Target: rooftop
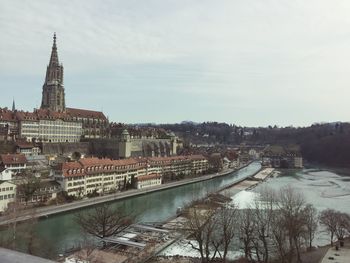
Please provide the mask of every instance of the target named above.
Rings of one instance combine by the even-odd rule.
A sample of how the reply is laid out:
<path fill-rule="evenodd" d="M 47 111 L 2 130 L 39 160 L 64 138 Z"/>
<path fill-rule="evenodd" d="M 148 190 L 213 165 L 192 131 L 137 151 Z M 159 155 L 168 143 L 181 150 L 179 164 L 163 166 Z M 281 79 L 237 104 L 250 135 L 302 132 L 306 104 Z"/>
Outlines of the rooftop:
<path fill-rule="evenodd" d="M 6 165 L 9 164 L 20 164 L 27 163 L 27 160 L 24 154 L 1 154 L 0 157 L 0 162 Z"/>

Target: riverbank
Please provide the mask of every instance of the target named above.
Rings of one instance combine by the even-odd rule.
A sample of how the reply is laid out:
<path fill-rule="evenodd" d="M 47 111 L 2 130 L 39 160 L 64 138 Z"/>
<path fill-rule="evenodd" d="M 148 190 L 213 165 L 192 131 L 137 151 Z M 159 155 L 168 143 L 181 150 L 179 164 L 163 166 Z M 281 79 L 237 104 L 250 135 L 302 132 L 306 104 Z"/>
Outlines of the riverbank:
<path fill-rule="evenodd" d="M 260 168 L 259 170 L 250 176 L 236 181 L 229 185 L 217 190 L 216 193 L 220 195 L 225 196 L 230 200 L 231 197 L 237 193 L 244 190 L 248 190 L 256 186 L 266 180 L 275 173 L 275 168 Z M 185 263 L 188 260 L 192 260 L 197 257 L 190 254 L 181 254 L 177 253 L 183 248 L 179 248 L 177 243 L 181 242 L 179 238 L 179 240 L 173 240 L 173 242 L 162 249 L 158 251 L 150 261 L 147 261 L 148 263 L 163 262 L 163 260 L 168 260 L 168 262 L 178 262 L 179 259 L 184 260 Z M 175 230 L 182 227 L 180 226 L 184 224 L 185 217 L 179 216 L 168 220 L 162 227 L 166 229 L 171 229 Z M 188 238 L 188 236 L 182 236 L 181 238 L 182 240 Z M 237 262 L 236 260 L 231 262 Z M 208 198 L 209 196 L 205 197 Z"/>
<path fill-rule="evenodd" d="M 244 168 L 250 164 L 250 163 L 237 169 L 227 169 L 217 173 L 205 175 L 203 176 L 164 184 L 150 188 L 129 190 L 128 191 L 97 197 L 75 201 L 71 203 L 41 207 L 42 208 L 30 209 L 24 210 L 14 218 L 10 218 L 6 216 L 0 216 L 0 226 L 5 225 L 12 222 L 19 222 L 28 220 L 33 219 L 33 217 L 39 218 L 46 217 L 56 214 L 63 213 L 84 208 L 98 204 L 101 204 L 107 202 L 112 202 L 150 193 L 178 187 L 189 184 L 210 180 L 219 177 L 225 176 L 232 173 Z"/>

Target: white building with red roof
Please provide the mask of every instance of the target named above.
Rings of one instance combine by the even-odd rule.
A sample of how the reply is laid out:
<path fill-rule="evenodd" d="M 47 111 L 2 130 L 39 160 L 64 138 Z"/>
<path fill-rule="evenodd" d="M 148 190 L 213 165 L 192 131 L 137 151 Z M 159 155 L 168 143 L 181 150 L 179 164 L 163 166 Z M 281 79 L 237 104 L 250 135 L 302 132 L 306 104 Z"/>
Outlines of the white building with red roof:
<path fill-rule="evenodd" d="M 0 157 L 0 180 L 11 180 L 13 175 L 14 175 L 26 169 L 27 163 L 27 159 L 24 154 L 1 154 Z"/>
<path fill-rule="evenodd" d="M 155 173 L 153 174 L 149 174 L 140 176 L 136 178 L 136 183 L 135 188 L 138 189 L 142 189 L 152 187 L 159 185 L 161 185 L 162 181 L 162 175 L 160 174 Z"/>
<path fill-rule="evenodd" d="M 60 183 L 62 190 L 73 196 L 83 196 L 94 193 L 101 193 L 101 194 L 123 189 L 125 188 L 126 184 L 138 189 L 158 185 L 162 183 L 163 175 L 167 175 L 170 173 L 175 176 L 183 176 L 200 174 L 208 170 L 208 161 L 204 156 L 198 155 L 191 155 L 189 156 L 180 156 L 162 157 L 144 158 L 136 159 L 132 158 L 116 160 L 93 158 L 83 158 L 78 161 L 72 162 L 67 162 L 59 164 L 53 169 L 53 175 L 56 181 Z"/>

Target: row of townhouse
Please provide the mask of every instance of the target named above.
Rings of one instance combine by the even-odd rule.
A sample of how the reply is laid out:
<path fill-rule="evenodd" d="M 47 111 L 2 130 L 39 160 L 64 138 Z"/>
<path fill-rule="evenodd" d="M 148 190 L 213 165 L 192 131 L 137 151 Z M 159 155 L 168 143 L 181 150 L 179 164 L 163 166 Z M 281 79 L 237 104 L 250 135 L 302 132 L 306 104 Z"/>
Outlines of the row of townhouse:
<path fill-rule="evenodd" d="M 197 175 L 205 173 L 208 169 L 209 166 L 208 161 L 204 156 L 200 155 L 190 155 L 186 156 L 182 156 L 160 157 L 152 157 L 147 159 L 151 171 L 158 171 L 163 174 L 187 175 Z"/>
<path fill-rule="evenodd" d="M 53 169 L 53 175 L 55 179 L 61 186 L 62 190 L 73 196 L 84 196 L 95 192 L 100 193 L 110 192 L 124 188 L 126 184 L 130 184 L 135 188 L 140 189 L 162 184 L 162 176 L 166 173 L 172 173 L 176 175 L 202 174 L 208 170 L 208 162 L 206 158 L 200 155 L 193 155 L 191 156 L 157 157 L 137 159 L 130 158 L 126 159 L 118 160 L 91 158 L 84 158 L 78 161 L 72 162 L 67 162 L 59 164 Z"/>

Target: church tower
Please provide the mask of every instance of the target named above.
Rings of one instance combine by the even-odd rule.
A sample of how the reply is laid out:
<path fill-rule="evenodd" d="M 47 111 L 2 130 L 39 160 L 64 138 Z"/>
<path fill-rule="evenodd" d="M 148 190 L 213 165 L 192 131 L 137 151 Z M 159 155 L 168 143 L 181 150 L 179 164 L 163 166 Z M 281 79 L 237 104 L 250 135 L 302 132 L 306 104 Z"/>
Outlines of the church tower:
<path fill-rule="evenodd" d="M 61 111 L 61 112 L 65 111 L 65 95 L 63 81 L 63 65 L 59 63 L 57 51 L 56 40 L 56 33 L 54 33 L 52 50 L 49 64 L 47 67 L 45 82 L 43 86 L 41 109 L 49 109 L 53 111 Z"/>

